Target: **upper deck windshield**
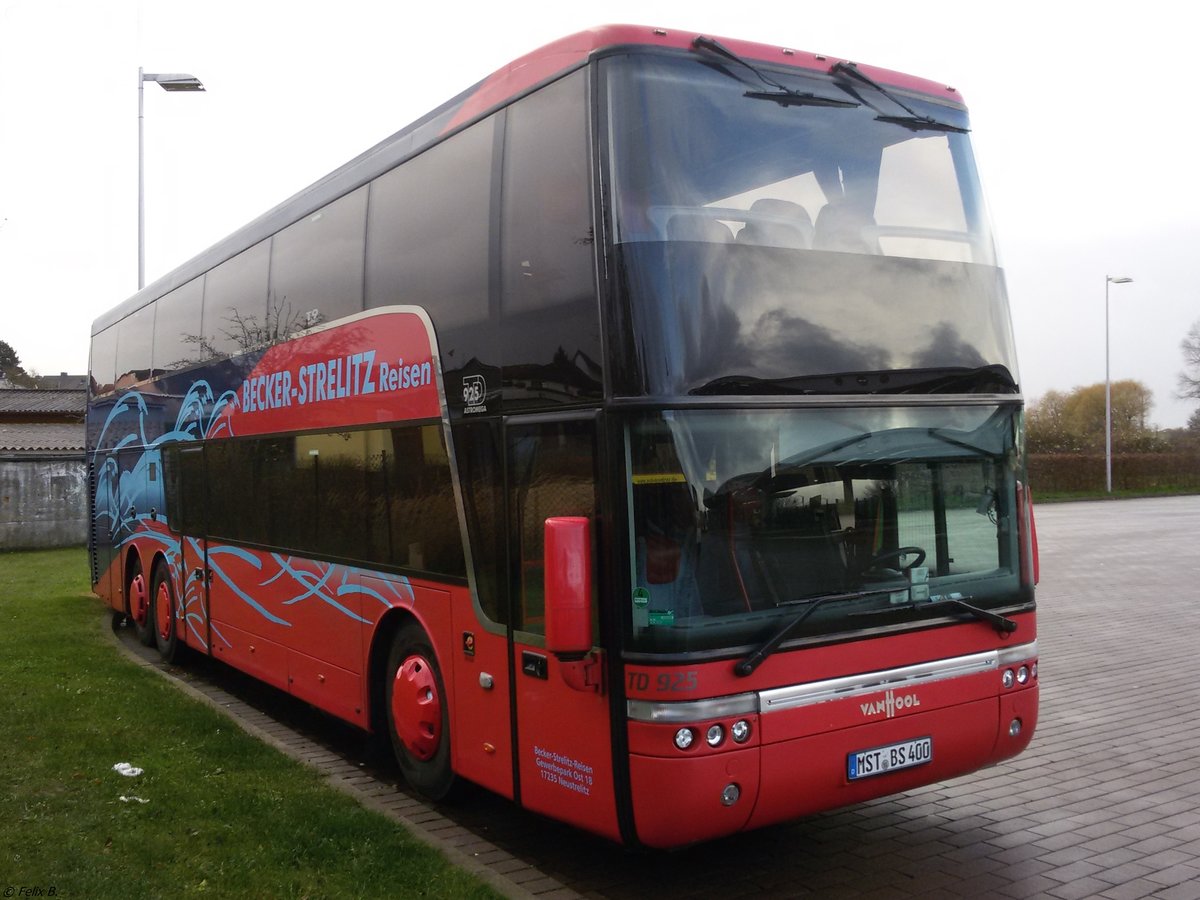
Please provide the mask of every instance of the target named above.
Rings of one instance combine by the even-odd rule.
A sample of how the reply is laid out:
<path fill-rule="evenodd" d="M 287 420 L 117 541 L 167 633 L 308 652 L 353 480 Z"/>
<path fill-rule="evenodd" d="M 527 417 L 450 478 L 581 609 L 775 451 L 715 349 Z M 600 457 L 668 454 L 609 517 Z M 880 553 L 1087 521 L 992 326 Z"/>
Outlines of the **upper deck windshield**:
<path fill-rule="evenodd" d="M 638 414 L 626 428 L 633 593 L 630 606 L 630 650 L 652 652 L 709 651 L 758 645 L 812 607 L 809 617 L 788 638 L 826 640 L 875 628 L 904 627 L 963 612 L 962 603 L 987 611 L 1032 601 L 1030 586 L 1022 584 L 1018 533 L 1018 407 L 992 406 L 828 409 L 687 409 Z"/>
<path fill-rule="evenodd" d="M 787 88 L 842 105 L 777 102 L 737 64 L 696 53 L 678 57 L 634 55 L 606 60 L 608 154 L 617 264 L 624 291 L 617 312 L 615 388 L 619 394 L 745 393 L 754 380 L 788 381 L 768 392 L 828 393 L 915 390 L 927 392 L 1008 392 L 1016 390 L 1016 371 L 1004 287 L 976 178 L 963 109 L 905 95 L 902 102 L 939 126 L 917 124 L 884 94 L 833 75 L 772 68 L 769 76 Z M 982 372 L 989 377 L 954 383 L 935 376 Z"/>

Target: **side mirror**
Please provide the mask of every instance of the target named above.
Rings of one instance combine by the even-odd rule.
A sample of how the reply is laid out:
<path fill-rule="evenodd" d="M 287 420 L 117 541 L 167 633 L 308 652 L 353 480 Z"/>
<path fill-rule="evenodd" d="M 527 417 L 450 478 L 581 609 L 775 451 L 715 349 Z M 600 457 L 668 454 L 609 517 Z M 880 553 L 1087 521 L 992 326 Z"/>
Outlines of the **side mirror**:
<path fill-rule="evenodd" d="M 593 647 L 591 598 L 592 572 L 590 520 L 582 517 L 554 517 L 546 519 L 544 528 L 546 640 L 547 649 L 562 659 L 578 659 L 588 654 Z"/>

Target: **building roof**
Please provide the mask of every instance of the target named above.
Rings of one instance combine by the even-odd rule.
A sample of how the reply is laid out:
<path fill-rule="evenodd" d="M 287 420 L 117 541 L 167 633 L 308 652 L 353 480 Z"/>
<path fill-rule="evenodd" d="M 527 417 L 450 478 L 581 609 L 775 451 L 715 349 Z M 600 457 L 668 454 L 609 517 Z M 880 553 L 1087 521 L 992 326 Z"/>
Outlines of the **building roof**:
<path fill-rule="evenodd" d="M 83 416 L 86 410 L 87 395 L 85 390 L 0 389 L 0 416 L 33 416 L 48 415 L 54 417 L 69 415 Z"/>
<path fill-rule="evenodd" d="M 0 452 L 9 452 L 52 451 L 56 452 L 71 451 L 83 452 L 85 448 L 85 429 L 83 423 L 38 423 L 36 424 L 0 424 Z"/>
<path fill-rule="evenodd" d="M 38 376 L 36 380 L 38 388 L 45 390 L 81 390 L 86 391 L 88 386 L 88 375 L 71 375 L 64 372 L 59 375 L 47 376 Z"/>

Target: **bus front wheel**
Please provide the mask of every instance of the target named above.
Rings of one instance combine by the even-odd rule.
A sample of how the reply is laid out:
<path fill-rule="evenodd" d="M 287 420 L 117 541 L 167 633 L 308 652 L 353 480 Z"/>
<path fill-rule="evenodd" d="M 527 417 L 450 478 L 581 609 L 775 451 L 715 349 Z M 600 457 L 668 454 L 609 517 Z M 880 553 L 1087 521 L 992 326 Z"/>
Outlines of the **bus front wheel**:
<path fill-rule="evenodd" d="M 414 622 L 407 622 L 396 634 L 388 657 L 386 692 L 386 708 L 389 736 L 400 768 L 409 784 L 422 795 L 434 800 L 444 799 L 454 785 L 455 777 L 450 764 L 449 716 L 445 687 L 433 648 L 423 629 Z"/>

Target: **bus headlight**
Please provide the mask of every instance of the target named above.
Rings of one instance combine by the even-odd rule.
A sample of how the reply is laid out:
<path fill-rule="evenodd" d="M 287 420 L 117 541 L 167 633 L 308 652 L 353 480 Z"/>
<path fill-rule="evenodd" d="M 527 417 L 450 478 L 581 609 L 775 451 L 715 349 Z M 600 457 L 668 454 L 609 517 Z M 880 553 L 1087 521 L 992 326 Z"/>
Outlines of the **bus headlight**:
<path fill-rule="evenodd" d="M 707 730 L 706 737 L 706 741 L 710 747 L 717 747 L 723 742 L 725 734 L 723 726 L 719 724 L 713 724 Z"/>
<path fill-rule="evenodd" d="M 695 739 L 695 734 L 691 728 L 686 727 L 678 729 L 674 736 L 674 743 L 677 748 L 681 750 L 686 750 L 691 747 Z"/>

